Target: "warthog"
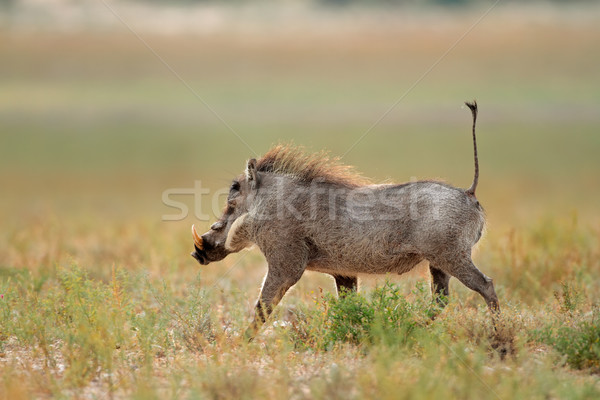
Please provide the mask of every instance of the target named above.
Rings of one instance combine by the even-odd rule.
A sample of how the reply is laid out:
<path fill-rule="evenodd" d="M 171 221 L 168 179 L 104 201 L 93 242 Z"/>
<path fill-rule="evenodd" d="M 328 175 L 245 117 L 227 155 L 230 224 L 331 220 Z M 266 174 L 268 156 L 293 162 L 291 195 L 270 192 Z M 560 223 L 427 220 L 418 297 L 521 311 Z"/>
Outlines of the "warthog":
<path fill-rule="evenodd" d="M 333 276 L 340 294 L 343 288 L 356 291 L 358 274 L 406 273 L 424 260 L 428 260 L 432 279 L 432 292 L 443 308 L 448 292 L 449 277 L 455 277 L 468 287 L 482 295 L 492 311 L 499 310 L 498 301 L 491 279 L 478 270 L 471 260 L 471 250 L 481 237 L 485 222 L 484 211 L 475 196 L 479 173 L 475 130 L 478 106 L 474 103 L 466 103 L 473 113 L 472 127 L 475 167 L 474 179 L 471 188 L 464 190 L 436 181 L 419 181 L 400 184 L 373 184 L 324 154 L 308 155 L 293 146 L 275 146 L 259 159 L 249 159 L 245 171 L 232 182 L 223 214 L 201 237 L 192 225 L 195 249 L 191 254 L 202 266 L 217 261 L 254 244 L 262 251 L 268 263 L 268 269 L 256 307 L 255 319 L 245 334 L 251 339 L 290 287 L 299 281 L 305 270 L 324 272 Z"/>

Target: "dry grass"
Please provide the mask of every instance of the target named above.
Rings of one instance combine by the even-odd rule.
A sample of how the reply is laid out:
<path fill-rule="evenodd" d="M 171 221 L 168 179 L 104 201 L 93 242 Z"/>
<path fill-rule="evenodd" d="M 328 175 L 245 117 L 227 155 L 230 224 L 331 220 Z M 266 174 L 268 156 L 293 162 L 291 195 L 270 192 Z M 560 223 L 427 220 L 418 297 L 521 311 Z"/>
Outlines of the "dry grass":
<path fill-rule="evenodd" d="M 401 324 L 388 340 L 354 344 L 321 342 L 330 328 L 322 313 L 330 306 L 326 293 L 333 293 L 333 281 L 318 274 L 308 274 L 284 300 L 274 320 L 278 326 L 268 326 L 254 343 L 247 345 L 240 337 L 252 314 L 252 306 L 265 263 L 255 250 L 200 270 L 187 254 L 191 243 L 187 230 L 145 219 L 65 219 L 42 217 L 22 221 L 22 228 L 11 227 L 3 239 L 0 315 L 0 360 L 2 395 L 7 399 L 65 396 L 162 398 L 166 397 L 255 398 L 260 396 L 304 398 L 397 397 L 397 386 L 402 385 L 402 398 L 428 397 L 451 390 L 452 397 L 512 398 L 516 396 L 585 398 L 599 391 L 598 378 L 588 366 L 581 372 L 572 369 L 563 355 L 552 347 L 554 330 L 564 326 L 577 327 L 591 318 L 599 291 L 597 283 L 600 255 L 598 229 L 572 220 L 533 223 L 527 230 L 490 233 L 478 256 L 480 267 L 495 279 L 504 312 L 494 327 L 480 297 L 453 281 L 450 305 L 432 322 L 427 322 L 427 310 L 416 305 L 409 315 L 420 323 L 406 332 Z M 408 279 L 397 279 L 408 305 L 428 304 L 428 290 L 414 293 L 415 281 L 428 285 L 426 276 L 417 273 Z"/>

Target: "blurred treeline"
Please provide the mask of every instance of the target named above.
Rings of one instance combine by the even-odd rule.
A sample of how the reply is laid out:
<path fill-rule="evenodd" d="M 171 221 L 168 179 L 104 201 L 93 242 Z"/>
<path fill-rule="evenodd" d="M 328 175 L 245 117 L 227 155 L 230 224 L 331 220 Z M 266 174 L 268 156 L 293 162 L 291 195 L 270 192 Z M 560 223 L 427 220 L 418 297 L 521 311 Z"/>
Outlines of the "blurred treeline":
<path fill-rule="evenodd" d="M 330 6 L 400 6 L 406 5 L 415 6 L 465 6 L 481 4 L 492 4 L 494 0 L 287 0 L 283 3 L 292 4 L 310 4 Z M 270 3 L 266 0 L 119 0 L 117 1 L 170 5 L 175 4 L 184 5 L 203 4 L 222 4 L 224 5 Z M 523 4 L 546 3 L 561 3 L 565 4 L 580 3 L 591 3 L 597 0 L 503 0 L 502 3 L 516 3 Z M 21 2 L 21 0 L 0 0 L 0 8 L 9 8 Z M 64 0 L 66 3 L 70 0 Z M 279 4 L 279 2 L 272 2 Z"/>
<path fill-rule="evenodd" d="M 348 5 L 379 6 L 424 5 L 437 5 L 460 6 L 479 4 L 492 4 L 494 0 L 288 0 L 284 3 L 310 4 L 343 6 Z M 171 4 L 176 3 L 184 4 L 205 3 L 220 3 L 227 4 L 238 3 L 242 4 L 263 3 L 269 3 L 265 0 L 137 0 L 138 2 Z M 521 4 L 528 3 L 565 3 L 563 4 L 575 3 L 592 2 L 596 0 L 502 0 L 503 4 L 511 2 Z M 17 0 L 0 0 L 1 1 L 19 1 Z"/>

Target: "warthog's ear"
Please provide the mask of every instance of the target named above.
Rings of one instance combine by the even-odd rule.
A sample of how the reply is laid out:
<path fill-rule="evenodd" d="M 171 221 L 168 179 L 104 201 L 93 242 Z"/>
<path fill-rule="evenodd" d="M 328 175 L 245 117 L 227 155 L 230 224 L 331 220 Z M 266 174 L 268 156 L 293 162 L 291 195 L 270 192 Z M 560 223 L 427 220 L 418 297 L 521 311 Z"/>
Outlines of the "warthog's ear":
<path fill-rule="evenodd" d="M 252 159 L 248 160 L 246 168 L 245 173 L 247 180 L 251 185 L 254 189 L 257 187 L 259 183 L 259 179 L 258 174 L 256 168 L 256 159 L 252 158 Z"/>

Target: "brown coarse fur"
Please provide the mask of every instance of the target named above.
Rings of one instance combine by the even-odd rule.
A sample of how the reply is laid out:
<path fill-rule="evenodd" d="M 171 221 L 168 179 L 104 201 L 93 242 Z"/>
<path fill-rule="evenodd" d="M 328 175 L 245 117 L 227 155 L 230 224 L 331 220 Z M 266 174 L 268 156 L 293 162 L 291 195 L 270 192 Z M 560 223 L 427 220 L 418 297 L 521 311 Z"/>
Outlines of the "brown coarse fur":
<path fill-rule="evenodd" d="M 452 276 L 484 297 L 490 309 L 498 311 L 498 300 L 491 280 L 474 265 L 471 259 L 471 250 L 481 237 L 485 222 L 485 214 L 475 194 L 478 172 L 477 158 L 475 179 L 469 190 L 461 189 L 440 182 L 424 181 L 395 184 L 374 185 L 337 160 L 322 154 L 310 155 L 295 147 L 279 145 L 273 148 L 258 160 L 252 159 L 247 162 L 246 169 L 232 184 L 224 213 L 208 232 L 200 237 L 194 232 L 195 251 L 191 255 L 202 264 L 218 261 L 232 253 L 256 244 L 268 261 L 268 269 L 256 307 L 255 320 L 246 333 L 251 338 L 291 286 L 295 285 L 307 269 L 333 275 L 340 294 L 342 289 L 356 290 L 358 274 L 406 273 L 423 261 L 428 261 L 432 278 L 432 293 L 443 307 L 449 292 L 448 282 Z M 469 103 L 475 124 L 476 106 Z"/>
<path fill-rule="evenodd" d="M 353 167 L 340 163 L 339 158 L 331 158 L 327 152 L 323 152 L 311 154 L 305 152 L 303 148 L 290 145 L 281 144 L 273 147 L 257 160 L 255 169 L 259 172 L 277 173 L 291 176 L 303 182 L 310 182 L 317 180 L 328 183 L 350 187 L 355 187 L 371 183 L 368 179 L 355 172 Z"/>

